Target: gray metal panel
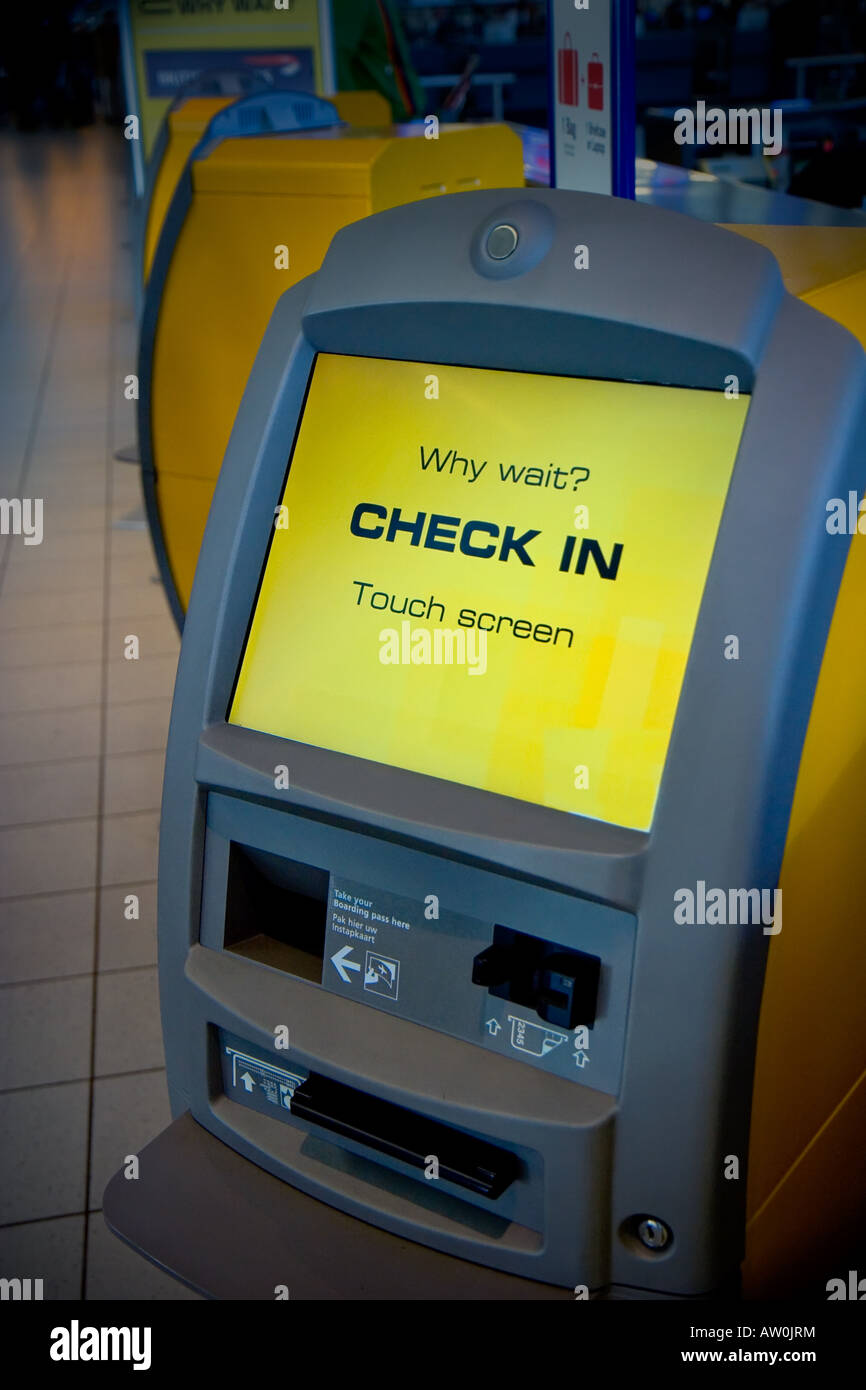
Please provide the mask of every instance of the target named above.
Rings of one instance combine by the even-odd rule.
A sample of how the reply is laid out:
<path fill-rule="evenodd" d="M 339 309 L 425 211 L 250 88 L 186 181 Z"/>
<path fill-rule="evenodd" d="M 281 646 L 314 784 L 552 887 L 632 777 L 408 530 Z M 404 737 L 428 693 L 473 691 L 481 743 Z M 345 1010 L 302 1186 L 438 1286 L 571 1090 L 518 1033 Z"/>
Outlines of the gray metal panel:
<path fill-rule="evenodd" d="M 207 1297 L 223 1300 L 274 1300 L 276 1287 L 286 1285 L 291 1301 L 329 1300 L 430 1301 L 574 1300 L 572 1290 L 519 1278 L 445 1255 L 362 1223 L 280 1181 L 242 1157 L 184 1113 L 142 1151 L 140 1181 L 131 1184 L 118 1172 L 105 1192 L 104 1213 L 109 1228 L 124 1241 Z"/>
<path fill-rule="evenodd" d="M 318 1198 L 333 1200 L 370 1221 L 403 1235 L 422 1228 L 430 1244 L 519 1273 L 597 1288 L 609 1282 L 608 1227 L 612 1099 L 601 1091 L 615 1091 L 631 959 L 632 924 L 610 910 L 557 895 L 549 917 L 533 888 L 382 842 L 372 854 L 368 837 L 224 796 L 210 797 L 200 940 L 210 949 L 194 949 L 187 958 L 184 1006 L 188 1043 L 198 1055 L 190 1063 L 201 1079 L 189 1106 L 197 1119 L 257 1162 Z M 483 1052 L 476 1036 L 469 1053 L 443 1017 L 441 1033 L 395 1016 L 380 1030 L 359 998 L 331 996 L 317 983 L 289 977 L 263 964 L 223 951 L 229 840 L 246 842 L 274 855 L 289 850 L 300 861 L 342 873 L 370 874 L 407 894 L 420 882 L 435 889 L 442 905 L 459 902 L 465 911 L 489 914 L 530 933 L 542 923 L 562 945 L 599 952 L 605 963 L 598 1026 L 593 1029 L 588 1070 L 577 1085 L 569 1056 L 533 1071 L 501 1040 Z M 215 1023 L 283 1067 L 324 1073 L 373 1094 L 502 1145 L 521 1157 L 521 1175 L 500 1199 L 485 1199 L 440 1182 L 433 1188 L 404 1164 L 370 1156 L 350 1141 L 327 1134 L 306 1145 L 283 1127 L 299 1125 L 290 1116 L 253 1118 L 214 1079 L 211 1032 Z M 278 1023 L 289 1028 L 290 1050 L 275 1050 L 273 1030 Z M 449 979 L 445 970 L 429 985 L 434 994 L 447 995 Z M 470 988 L 471 960 L 455 962 L 463 986 Z"/>
<path fill-rule="evenodd" d="M 807 716 L 848 544 L 826 534 L 824 501 L 863 485 L 866 377 L 861 347 L 838 326 L 784 295 L 773 258 L 739 237 L 666 214 L 588 195 L 513 191 L 444 198 L 382 214 L 339 233 L 305 307 L 309 283 L 290 291 L 278 304 L 241 407 L 214 501 L 187 621 L 170 734 L 161 838 L 160 965 L 168 1067 L 175 1110 L 205 1107 L 203 1032 L 208 990 L 195 994 L 183 974 L 198 922 L 205 801 L 195 777 L 258 798 L 268 755 L 304 773 L 285 797 L 286 808 L 364 828 L 375 857 L 374 827 L 383 803 L 404 806 L 409 779 L 423 789 L 439 829 L 430 834 L 415 816 L 402 824 L 403 841 L 518 877 L 572 888 L 578 878 L 563 865 L 569 846 L 591 892 L 639 910 L 636 971 L 613 1168 L 612 1255 L 615 1280 L 668 1292 L 699 1292 L 715 1286 L 735 1268 L 741 1252 L 745 1180 L 724 1182 L 721 1159 L 736 1152 L 744 1169 L 755 1031 L 766 941 L 758 928 L 680 928 L 673 923 L 673 892 L 696 882 L 745 887 L 775 886 Z M 619 369 L 629 378 L 721 387 L 723 367 L 755 376 L 754 392 L 703 600 L 651 835 L 624 841 L 623 831 L 391 769 L 314 750 L 249 735 L 222 726 L 314 351 L 300 327 L 303 322 L 317 346 L 430 362 L 457 361 L 595 376 Z M 471 268 L 471 243 L 501 206 L 541 199 L 556 227 L 549 251 L 524 277 L 498 281 Z M 641 1211 L 669 1221 L 675 1240 L 661 1255 L 642 1254 L 615 1236 L 619 1221 Z M 399 1034 L 403 1087 L 415 1090 L 429 1032 L 393 1019 L 387 1036 Z M 237 1032 L 235 986 L 211 964 L 207 977 L 227 1025 Z M 590 270 L 574 272 L 568 253 L 579 240 L 590 246 Z M 740 637 L 741 661 L 723 661 L 723 640 L 731 632 Z M 287 999 L 299 982 L 277 981 Z M 398 843 L 402 834 L 389 823 L 383 832 Z M 346 1071 L 363 1087 L 363 1066 Z M 367 1010 L 374 1037 L 380 1016 Z M 477 833 L 487 817 L 496 833 Z M 372 314 L 375 293 L 386 305 Z"/>
<path fill-rule="evenodd" d="M 585 818 L 573 816 L 428 776 L 424 783 L 437 794 L 418 797 L 416 774 L 308 746 L 286 739 L 280 741 L 280 759 L 292 770 L 290 797 L 274 792 L 274 741 L 267 734 L 213 723 L 201 734 L 195 776 L 204 788 L 244 792 L 264 804 L 292 807 L 366 826 L 396 842 L 434 846 L 465 861 L 517 870 L 530 882 L 555 884 L 627 909 L 637 906 L 648 835 Z M 526 835 L 526 814 L 532 816 L 533 834 Z"/>
<path fill-rule="evenodd" d="M 214 645 L 216 627 L 223 629 L 227 609 L 242 642 L 251 598 L 244 613 L 238 606 L 235 586 L 223 583 L 229 572 L 238 570 L 239 544 L 251 509 L 259 527 L 263 515 L 272 516 L 274 480 L 267 470 L 255 469 L 259 449 L 249 443 L 265 432 L 273 441 L 292 439 L 314 354 L 299 335 L 299 310 L 305 300 L 307 281 L 302 281 L 279 299 L 238 412 L 229 447 L 236 441 L 241 469 L 223 467 L 218 478 L 191 594 L 190 610 L 201 611 L 203 616 L 184 632 L 167 748 L 160 830 L 158 908 L 160 995 L 166 1057 L 173 1059 L 167 1076 L 173 1115 L 190 1108 L 189 1093 L 193 1083 L 192 1060 L 195 1050 L 184 1007 L 183 972 L 188 950 L 197 939 L 200 913 L 205 796 L 197 787 L 195 772 L 198 736 L 209 715 L 215 658 L 221 671 L 225 665 Z"/>
<path fill-rule="evenodd" d="M 585 193 L 566 210 L 561 191 L 536 190 L 516 197 L 511 189 L 431 200 L 423 219 L 408 229 L 404 210 L 398 207 L 339 231 L 333 240 L 322 275 L 314 279 L 304 317 L 305 335 L 320 350 L 368 355 L 374 341 L 376 356 L 404 358 L 413 337 L 426 344 L 419 359 L 527 371 L 526 342 L 532 340 L 531 371 L 721 388 L 727 371 L 737 371 L 742 391 L 751 390 L 753 365 L 759 360 L 772 315 L 784 291 L 778 265 L 770 253 L 723 229 L 696 228 L 694 222 L 623 200 Z M 500 281 L 501 265 L 478 254 L 489 230 L 500 221 L 513 224 L 521 234 L 517 257 L 533 243 L 546 242 L 544 254 L 519 277 Z M 575 270 L 575 247 L 588 247 L 589 268 Z M 514 314 L 520 310 L 522 328 L 516 333 Z M 546 215 L 541 226 L 536 216 L 539 206 Z M 378 252 L 387 240 L 387 258 Z"/>
<path fill-rule="evenodd" d="M 436 1248 L 513 1272 L 570 1286 L 581 1281 L 596 1289 L 609 1283 L 609 1219 L 614 1100 L 604 1094 L 534 1070 L 396 1017 L 379 1030 L 376 1013 L 304 981 L 222 952 L 195 947 L 186 962 L 184 1006 L 187 1015 L 191 1065 L 198 1079 L 189 1108 L 195 1119 L 262 1166 L 306 1192 L 399 1235 L 420 1237 Z M 409 1179 L 370 1159 L 347 1164 L 339 1161 L 346 1149 L 329 1138 L 305 1145 L 306 1127 L 252 1114 L 223 1096 L 212 1034 L 212 1024 L 245 1039 L 287 1065 L 312 1070 L 480 1136 L 507 1149 L 532 1155 L 514 1222 L 493 1236 L 478 1218 L 479 1207 L 495 1218 L 500 1203 L 481 1199 L 470 1203 L 431 1189 L 420 1176 Z M 274 1052 L 274 1026 L 285 1023 L 291 1031 L 290 1052 Z"/>
<path fill-rule="evenodd" d="M 635 918 L 610 907 L 471 867 L 380 840 L 372 856 L 368 837 L 317 821 L 241 801 L 234 797 L 215 795 L 208 799 L 208 828 L 200 943 L 221 951 L 224 939 L 229 842 L 247 844 L 279 856 L 290 843 L 292 858 L 327 871 L 333 879 L 350 877 L 369 890 L 394 894 L 417 904 L 419 884 L 436 895 L 438 915 L 428 929 L 437 942 L 453 913 L 464 917 L 457 930 L 466 940 L 449 940 L 447 958 L 440 951 L 424 952 L 425 928 L 416 925 L 415 936 L 422 935 L 422 965 L 407 938 L 399 947 L 403 973 L 402 1004 L 387 1002 L 389 1011 L 505 1054 L 518 1065 L 528 1064 L 514 1055 L 505 1025 L 509 1012 L 515 1012 L 537 1027 L 542 1022 L 531 1009 L 504 1003 L 472 983 L 472 958 L 490 943 L 494 923 L 597 957 L 602 963 L 600 994 L 585 1069 L 578 1071 L 571 1055 L 572 1040 L 537 1063 L 544 1071 L 613 1095 L 619 1092 L 623 1041 L 630 986 Z M 502 1035 L 493 1039 L 467 1023 L 471 1007 L 500 1019 Z M 339 977 L 327 954 L 345 944 L 345 938 L 329 947 L 326 937 L 324 966 L 319 968 L 316 979 L 342 993 Z M 415 993 L 417 1008 L 405 1008 L 407 987 Z M 439 1012 L 435 1023 L 429 1018 L 434 1000 Z M 376 1003 L 362 995 L 360 1003 Z"/>

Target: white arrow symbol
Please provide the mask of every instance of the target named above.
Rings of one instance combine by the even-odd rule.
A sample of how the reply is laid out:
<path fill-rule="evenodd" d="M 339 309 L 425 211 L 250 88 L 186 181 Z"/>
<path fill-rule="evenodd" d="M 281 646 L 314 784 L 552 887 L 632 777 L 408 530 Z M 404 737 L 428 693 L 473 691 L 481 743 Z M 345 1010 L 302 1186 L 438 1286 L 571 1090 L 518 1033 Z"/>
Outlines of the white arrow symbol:
<path fill-rule="evenodd" d="M 357 972 L 361 969 L 360 963 L 348 960 L 348 956 L 352 953 L 353 948 L 347 945 L 331 957 L 331 961 L 343 982 L 349 983 L 352 977 L 346 972 L 350 970 Z"/>
<path fill-rule="evenodd" d="M 574 1053 L 574 1060 L 578 1067 L 583 1068 L 589 1061 L 589 1056 L 582 1050 Z"/>
<path fill-rule="evenodd" d="M 485 1025 L 491 1035 L 495 1036 L 500 1031 L 502 1026 L 497 1019 L 493 1018 L 488 1020 Z"/>
<path fill-rule="evenodd" d="M 248 1071 L 242 1074 L 241 1079 L 243 1081 L 245 1088 L 248 1093 L 251 1093 L 254 1088 L 255 1084 L 254 1078 L 253 1078 Z"/>

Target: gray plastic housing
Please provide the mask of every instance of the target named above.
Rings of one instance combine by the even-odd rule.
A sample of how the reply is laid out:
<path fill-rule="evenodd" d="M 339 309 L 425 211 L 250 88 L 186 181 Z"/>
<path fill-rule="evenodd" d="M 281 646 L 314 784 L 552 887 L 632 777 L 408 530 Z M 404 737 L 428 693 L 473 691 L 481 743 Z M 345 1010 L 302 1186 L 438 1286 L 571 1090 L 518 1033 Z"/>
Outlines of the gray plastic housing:
<path fill-rule="evenodd" d="M 458 194 L 395 209 L 349 226 L 337 235 L 319 272 L 284 295 L 274 313 L 243 399 L 215 494 L 186 621 L 167 752 L 160 846 L 159 943 L 162 1016 L 173 1114 L 185 1112 L 260 1166 L 356 1217 L 455 1255 L 554 1284 L 623 1285 L 679 1296 L 706 1293 L 736 1274 L 744 1242 L 745 1164 L 756 1033 L 768 936 L 758 927 L 683 927 L 674 922 L 674 892 L 697 883 L 773 889 L 777 882 L 802 744 L 848 544 L 825 530 L 826 500 L 863 487 L 866 432 L 866 360 L 858 343 L 839 326 L 786 294 L 774 257 L 756 244 L 711 226 L 618 199 L 559 191 Z M 645 834 L 227 725 L 226 714 L 313 361 L 319 351 L 719 389 L 731 373 L 752 397 L 705 588 L 651 831 Z M 298 979 L 200 940 L 203 889 L 213 891 L 208 823 L 218 809 L 224 835 L 254 846 L 266 811 L 290 858 L 334 868 L 348 857 L 375 883 L 394 871 L 428 891 L 431 879 L 508 899 L 510 888 L 595 901 L 634 915 L 636 931 L 621 1084 L 616 1097 L 533 1069 Z M 503 1228 L 474 1206 L 305 1129 L 247 1110 L 222 1093 L 215 1029 L 270 1051 L 281 1023 L 292 1031 L 284 1065 L 313 1070 L 526 1153 L 525 1183 Z M 518 228 L 521 249 L 509 275 L 484 255 L 487 233 L 501 220 Z M 667 1223 L 674 1238 L 661 1252 L 645 1251 L 633 1237 L 634 1217 L 649 1214 Z M 724 1157 L 741 1156 L 741 1181 L 724 1180 Z M 275 791 L 276 764 L 291 767 L 291 789 Z M 741 660 L 722 657 L 727 635 L 739 636 Z M 578 245 L 589 247 L 589 269 L 573 268 Z"/>

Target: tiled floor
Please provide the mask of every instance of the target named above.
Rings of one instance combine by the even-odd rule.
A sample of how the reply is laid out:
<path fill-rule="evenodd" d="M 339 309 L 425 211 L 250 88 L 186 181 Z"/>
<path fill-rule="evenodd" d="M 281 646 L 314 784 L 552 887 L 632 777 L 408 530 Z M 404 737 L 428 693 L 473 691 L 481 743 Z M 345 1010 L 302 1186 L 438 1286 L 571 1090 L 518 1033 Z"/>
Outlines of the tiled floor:
<path fill-rule="evenodd" d="M 163 754 L 178 645 L 143 525 L 138 470 L 112 456 L 135 438 L 134 405 L 124 399 L 124 377 L 137 369 L 125 147 L 119 134 L 94 129 L 75 135 L 0 136 L 0 499 L 43 498 L 42 544 L 26 544 L 23 535 L 0 535 L 0 1276 L 43 1278 L 46 1298 L 179 1299 L 193 1296 L 124 1247 L 103 1226 L 100 1196 L 111 1173 L 169 1121 L 157 1000 L 155 925 L 157 833 Z M 133 632 L 140 637 L 140 660 L 124 661 L 123 638 Z M 123 901 L 134 893 L 141 903 L 139 920 L 126 920 Z"/>

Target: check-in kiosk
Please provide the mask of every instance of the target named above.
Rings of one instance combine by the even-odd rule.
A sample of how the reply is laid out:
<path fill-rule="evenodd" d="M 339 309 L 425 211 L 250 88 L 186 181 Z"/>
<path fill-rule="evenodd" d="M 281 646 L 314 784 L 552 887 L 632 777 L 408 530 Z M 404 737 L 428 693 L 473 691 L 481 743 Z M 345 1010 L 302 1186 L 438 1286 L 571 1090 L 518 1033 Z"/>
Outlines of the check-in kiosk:
<path fill-rule="evenodd" d="M 250 370 L 276 301 L 287 288 L 318 268 L 333 235 L 350 221 L 401 203 L 467 190 L 523 184 L 522 143 L 505 125 L 443 127 L 436 138 L 425 139 L 423 127 L 362 129 L 341 125 L 284 138 L 263 134 L 256 112 L 260 103 L 275 129 L 274 104 L 298 98 L 284 93 L 241 103 L 217 114 L 180 181 L 164 225 L 147 292 L 140 339 L 138 429 L 145 498 L 154 547 L 175 618 L 182 624 L 215 481 Z M 322 99 L 308 98 L 299 118 L 324 127 Z M 342 95 L 333 99 L 337 112 L 356 112 L 361 94 L 350 94 L 347 108 Z"/>
<path fill-rule="evenodd" d="M 860 860 L 864 804 L 864 540 L 855 534 L 866 467 L 866 357 L 851 334 L 785 292 L 774 257 L 744 237 L 626 201 L 576 193 L 497 190 L 396 208 L 340 231 L 320 270 L 281 298 L 265 335 L 220 474 L 185 628 L 167 755 L 159 869 L 160 980 L 173 1126 L 143 1154 L 140 1182 L 111 1181 L 104 1203 L 110 1226 L 196 1287 L 217 1296 L 273 1297 L 274 1264 L 259 1281 L 250 1231 L 280 1230 L 279 1264 L 292 1296 L 361 1296 L 402 1278 L 411 1297 L 501 1297 L 706 1295 L 735 1288 L 745 1252 L 749 1292 L 778 1292 L 794 1266 L 818 1268 L 828 1238 L 855 1238 L 866 1049 Z"/>
<path fill-rule="evenodd" d="M 233 134 L 281 132 L 343 122 L 359 126 L 384 125 L 390 118 L 388 102 L 376 92 L 340 93 L 326 99 L 331 108 L 328 112 L 322 98 L 265 85 L 261 91 L 245 92 L 240 91 L 189 95 L 171 107 L 161 128 L 149 163 L 143 203 L 144 211 L 140 255 L 140 278 L 143 285 L 147 283 L 161 232 L 175 192 L 201 142 Z M 237 106 L 241 110 L 219 122 L 220 114 Z"/>

